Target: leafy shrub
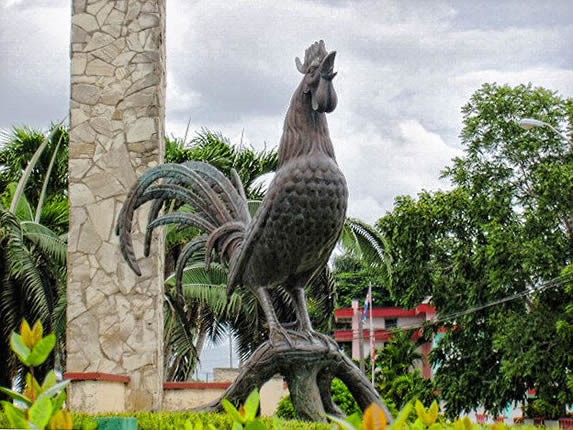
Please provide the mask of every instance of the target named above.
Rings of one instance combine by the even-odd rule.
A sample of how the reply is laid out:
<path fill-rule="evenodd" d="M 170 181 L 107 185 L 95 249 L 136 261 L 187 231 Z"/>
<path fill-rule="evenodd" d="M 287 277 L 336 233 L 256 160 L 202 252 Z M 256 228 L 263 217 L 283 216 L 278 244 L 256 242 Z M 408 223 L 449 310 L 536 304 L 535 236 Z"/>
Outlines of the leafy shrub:
<path fill-rule="evenodd" d="M 233 421 L 229 415 L 225 414 L 193 412 L 138 412 L 136 413 L 110 414 L 104 416 L 129 416 L 137 418 L 137 426 L 138 430 L 186 430 L 185 426 L 187 422 L 195 428 L 198 422 L 201 422 L 205 430 L 209 430 L 209 424 L 214 426 L 217 430 L 233 429 Z M 266 429 L 295 430 L 330 430 L 331 426 L 326 424 L 316 423 L 308 423 L 297 421 L 289 421 L 264 417 L 258 419 Z M 89 427 L 95 421 L 93 416 L 84 414 L 73 414 L 74 427 L 85 430 L 94 430 L 98 427 Z M 2 414 L 0 414 L 0 423 L 2 423 Z"/>
<path fill-rule="evenodd" d="M 290 420 L 297 420 L 298 416 L 291 399 L 289 394 L 281 399 L 278 405 L 276 412 L 276 416 L 283 419 Z"/>
<path fill-rule="evenodd" d="M 332 399 L 341 409 L 345 415 L 351 415 L 357 412 L 360 412 L 360 409 L 354 398 L 344 383 L 340 379 L 336 378 L 332 381 L 331 391 Z M 280 401 L 275 415 L 284 419 L 293 420 L 297 419 L 298 416 L 290 398 L 289 394 Z"/>
<path fill-rule="evenodd" d="M 42 323 L 37 320 L 32 329 L 25 319 L 21 326 L 20 334 L 13 332 L 10 338 L 10 345 L 12 350 L 18 358 L 29 370 L 25 377 L 26 385 L 22 394 L 7 388 L 0 387 L 0 391 L 13 399 L 15 403 L 1 401 L 9 425 L 13 428 L 32 428 L 42 430 L 46 428 L 64 430 L 73 428 L 72 419 L 70 413 L 64 409 L 66 395 L 65 388 L 70 381 L 57 382 L 57 377 L 54 371 L 50 371 L 40 384 L 34 375 L 34 369 L 44 363 L 48 358 L 57 342 L 54 333 L 44 336 Z"/>
<path fill-rule="evenodd" d="M 559 406 L 554 405 L 543 399 L 537 399 L 528 402 L 526 406 L 525 411 L 526 416 L 531 418 L 542 417 L 548 419 L 557 419 L 564 415 L 564 414 Z"/>

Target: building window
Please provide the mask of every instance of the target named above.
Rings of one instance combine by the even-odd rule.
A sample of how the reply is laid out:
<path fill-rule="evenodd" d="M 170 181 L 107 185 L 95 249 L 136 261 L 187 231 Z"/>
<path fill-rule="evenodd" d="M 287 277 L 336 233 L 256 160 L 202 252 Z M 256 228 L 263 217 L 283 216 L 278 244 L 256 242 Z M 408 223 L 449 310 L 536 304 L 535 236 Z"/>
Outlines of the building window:
<path fill-rule="evenodd" d="M 388 318 L 386 319 L 385 320 L 385 329 L 390 329 L 395 328 L 398 326 L 397 323 L 397 319 L 395 318 Z"/>

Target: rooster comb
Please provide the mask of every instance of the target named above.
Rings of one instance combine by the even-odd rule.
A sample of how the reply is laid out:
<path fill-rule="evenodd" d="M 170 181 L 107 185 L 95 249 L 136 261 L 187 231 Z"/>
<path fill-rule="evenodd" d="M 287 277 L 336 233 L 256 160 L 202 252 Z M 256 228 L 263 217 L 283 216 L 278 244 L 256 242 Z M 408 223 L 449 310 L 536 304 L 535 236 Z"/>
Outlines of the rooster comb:
<path fill-rule="evenodd" d="M 320 39 L 320 41 L 313 43 L 310 47 L 305 50 L 305 54 L 304 63 L 301 63 L 300 59 L 296 57 L 295 61 L 298 71 L 304 74 L 308 72 L 311 67 L 317 67 L 327 54 L 324 41 Z"/>

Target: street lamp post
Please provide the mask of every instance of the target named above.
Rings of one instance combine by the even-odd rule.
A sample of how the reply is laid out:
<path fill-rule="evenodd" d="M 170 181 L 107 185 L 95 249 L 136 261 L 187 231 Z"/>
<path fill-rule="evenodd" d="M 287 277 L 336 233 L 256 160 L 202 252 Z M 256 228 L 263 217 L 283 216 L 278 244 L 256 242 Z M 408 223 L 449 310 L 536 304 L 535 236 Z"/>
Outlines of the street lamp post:
<path fill-rule="evenodd" d="M 518 124 L 524 129 L 529 130 L 533 128 L 540 127 L 546 127 L 550 129 L 563 139 L 565 142 L 572 143 L 571 139 L 569 138 L 563 133 L 558 130 L 550 124 L 546 122 L 539 120 L 531 118 L 523 118 L 518 121 Z"/>
<path fill-rule="evenodd" d="M 558 130 L 550 124 L 536 119 L 530 118 L 524 118 L 518 121 L 518 123 L 523 129 L 529 130 L 536 127 L 547 127 L 559 136 L 564 142 L 568 143 L 573 149 L 573 140 Z M 569 233 L 570 237 L 573 237 L 573 216 L 564 219 L 566 229 Z"/>

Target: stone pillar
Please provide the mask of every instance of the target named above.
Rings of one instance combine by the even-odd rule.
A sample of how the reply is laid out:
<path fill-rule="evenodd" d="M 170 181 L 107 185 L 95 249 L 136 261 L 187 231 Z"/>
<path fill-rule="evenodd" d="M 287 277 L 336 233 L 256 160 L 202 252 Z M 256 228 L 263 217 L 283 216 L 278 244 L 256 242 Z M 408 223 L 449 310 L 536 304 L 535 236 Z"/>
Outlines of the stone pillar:
<path fill-rule="evenodd" d="M 106 383 L 99 384 L 91 381 L 125 381 L 124 399 L 117 399 L 123 410 L 160 409 L 162 399 L 163 369 L 163 238 L 155 238 L 150 257 L 140 262 L 143 275 L 139 277 L 132 273 L 121 257 L 114 227 L 118 213 L 129 189 L 143 172 L 163 161 L 164 151 L 165 49 L 165 0 L 72 0 L 70 137 L 69 164 L 70 229 L 69 235 L 67 301 L 67 372 L 74 375 L 70 395 L 70 404 L 73 410 L 92 410 L 93 398 L 106 397 Z M 138 255 L 142 255 L 142 242 L 146 221 L 145 211 L 140 211 L 134 226 L 134 242 Z"/>

